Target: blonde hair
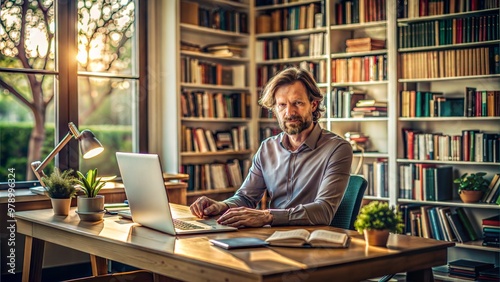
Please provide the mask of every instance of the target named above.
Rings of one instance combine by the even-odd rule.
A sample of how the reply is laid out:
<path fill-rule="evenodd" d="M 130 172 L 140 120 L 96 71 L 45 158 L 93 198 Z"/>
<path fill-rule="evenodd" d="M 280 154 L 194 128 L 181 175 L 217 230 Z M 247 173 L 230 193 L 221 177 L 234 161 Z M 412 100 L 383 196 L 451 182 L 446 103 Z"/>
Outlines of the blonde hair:
<path fill-rule="evenodd" d="M 326 110 L 322 102 L 324 98 L 317 85 L 315 80 L 309 71 L 301 68 L 292 67 L 283 70 L 272 77 L 265 87 L 259 102 L 261 106 L 270 110 L 273 110 L 276 103 L 275 94 L 278 88 L 284 85 L 289 85 L 298 81 L 303 84 L 307 91 L 309 102 L 318 101 L 318 106 L 313 113 L 313 121 L 317 122 Z"/>

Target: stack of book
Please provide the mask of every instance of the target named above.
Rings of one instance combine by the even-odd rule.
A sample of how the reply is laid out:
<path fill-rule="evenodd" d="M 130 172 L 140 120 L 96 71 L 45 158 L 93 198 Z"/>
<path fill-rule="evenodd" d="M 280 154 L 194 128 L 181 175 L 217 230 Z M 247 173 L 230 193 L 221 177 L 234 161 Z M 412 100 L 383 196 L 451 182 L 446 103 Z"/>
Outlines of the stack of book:
<path fill-rule="evenodd" d="M 448 263 L 449 269 L 449 276 L 452 277 L 459 278 L 467 280 L 475 280 L 479 277 L 479 272 L 482 271 L 492 269 L 496 266 L 491 263 L 462 259 L 459 259 Z"/>
<path fill-rule="evenodd" d="M 492 268 L 485 270 L 479 271 L 479 273 L 477 281 L 483 282 L 490 281 L 500 281 L 500 268 L 498 267 L 494 267 L 496 268 Z"/>
<path fill-rule="evenodd" d="M 209 53 L 215 56 L 220 57 L 243 57 L 243 53 L 245 46 L 244 44 L 232 42 L 233 43 L 223 43 L 211 44 L 203 47 L 204 52 Z"/>
<path fill-rule="evenodd" d="M 385 40 L 383 39 L 375 39 L 368 37 L 364 38 L 359 38 L 347 39 L 346 42 L 346 51 L 347 53 L 356 52 L 364 52 L 368 51 L 384 49 L 385 47 Z"/>
<path fill-rule="evenodd" d="M 201 47 L 199 45 L 184 41 L 181 41 L 181 50 L 188 51 L 196 52 L 200 52 L 201 51 Z"/>
<path fill-rule="evenodd" d="M 494 216 L 482 219 L 483 241 L 482 245 L 484 246 L 495 247 L 500 247 L 500 215 L 496 215 Z"/>
<path fill-rule="evenodd" d="M 374 99 L 370 99 L 368 100 L 362 100 L 358 101 L 353 109 L 352 108 L 351 115 L 353 117 L 387 117 L 387 102 L 372 100 Z"/>

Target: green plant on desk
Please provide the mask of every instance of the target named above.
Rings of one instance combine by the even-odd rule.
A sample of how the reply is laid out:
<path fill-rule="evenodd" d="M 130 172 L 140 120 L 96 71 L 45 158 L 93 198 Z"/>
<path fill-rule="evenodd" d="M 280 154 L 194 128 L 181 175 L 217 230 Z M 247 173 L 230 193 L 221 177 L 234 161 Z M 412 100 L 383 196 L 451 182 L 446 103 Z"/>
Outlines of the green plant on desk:
<path fill-rule="evenodd" d="M 66 170 L 62 172 L 56 167 L 53 171 L 49 176 L 43 176 L 42 179 L 45 185 L 44 188 L 47 194 L 50 198 L 57 199 L 64 199 L 73 198 L 76 194 L 77 191 L 74 185 L 78 183 L 76 178 L 72 175 L 73 171 L 72 169 Z"/>
<path fill-rule="evenodd" d="M 384 202 L 373 201 L 366 205 L 362 207 L 358 216 L 354 224 L 355 229 L 361 234 L 362 234 L 364 230 L 386 230 L 397 233 L 401 233 L 403 229 L 403 222 L 401 216 L 394 207 L 390 208 L 388 203 Z"/>
<path fill-rule="evenodd" d="M 91 169 L 84 175 L 80 171 L 76 171 L 79 177 L 78 182 L 81 186 L 81 189 L 86 196 L 90 198 L 93 198 L 97 196 L 99 192 L 106 183 L 106 181 L 103 181 L 101 177 L 97 179 L 98 171 L 96 167 L 95 169 Z"/>

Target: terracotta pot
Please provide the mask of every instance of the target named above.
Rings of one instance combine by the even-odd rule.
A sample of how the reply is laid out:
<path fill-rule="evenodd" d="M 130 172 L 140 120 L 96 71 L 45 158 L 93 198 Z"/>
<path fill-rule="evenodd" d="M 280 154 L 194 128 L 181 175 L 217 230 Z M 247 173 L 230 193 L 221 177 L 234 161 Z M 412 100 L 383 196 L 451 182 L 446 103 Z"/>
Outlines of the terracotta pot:
<path fill-rule="evenodd" d="M 366 244 L 372 246 L 386 246 L 388 239 L 389 235 L 389 231 L 387 230 L 364 230 L 364 235 Z"/>
<path fill-rule="evenodd" d="M 51 201 L 53 209 L 55 215 L 59 215 L 66 216 L 69 214 L 70 207 L 71 205 L 71 198 L 63 199 L 61 199 L 51 198 Z"/>
<path fill-rule="evenodd" d="M 482 199 L 483 193 L 483 191 L 466 190 L 462 190 L 459 195 L 460 195 L 461 200 L 465 203 L 475 203 Z"/>

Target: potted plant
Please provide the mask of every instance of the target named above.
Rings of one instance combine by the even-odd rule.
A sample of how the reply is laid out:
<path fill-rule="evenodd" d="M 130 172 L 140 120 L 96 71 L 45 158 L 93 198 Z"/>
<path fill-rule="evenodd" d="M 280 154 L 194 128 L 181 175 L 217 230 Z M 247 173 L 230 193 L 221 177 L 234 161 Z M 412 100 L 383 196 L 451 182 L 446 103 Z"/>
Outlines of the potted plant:
<path fill-rule="evenodd" d="M 458 184 L 458 192 L 461 199 L 464 203 L 472 203 L 477 202 L 481 199 L 484 192 L 488 187 L 488 181 L 483 178 L 486 174 L 485 172 L 478 172 L 476 173 L 471 173 L 469 176 L 468 173 L 464 173 L 461 177 L 454 179 L 454 183 Z"/>
<path fill-rule="evenodd" d="M 355 229 L 361 234 L 364 234 L 366 243 L 373 246 L 385 246 L 388 240 L 389 232 L 402 233 L 403 223 L 401 216 L 394 207 L 391 208 L 387 202 L 373 201 L 362 207 L 358 215 L 354 224 Z"/>
<path fill-rule="evenodd" d="M 47 196 L 50 198 L 55 215 L 61 215 L 68 216 L 71 204 L 71 200 L 75 195 L 77 191 L 75 185 L 77 183 L 77 179 L 73 175 L 73 170 L 69 169 L 62 172 L 56 167 L 55 167 L 53 172 L 48 176 L 43 176 L 42 179 Z"/>
<path fill-rule="evenodd" d="M 78 182 L 84 195 L 79 195 L 77 198 L 77 205 L 78 209 L 77 212 L 80 217 L 80 219 L 90 221 L 97 221 L 101 220 L 105 212 L 104 209 L 104 195 L 97 195 L 106 182 L 100 178 L 97 177 L 98 171 L 96 167 L 95 169 L 91 169 L 84 175 L 79 171 L 77 171 L 78 177 Z"/>

